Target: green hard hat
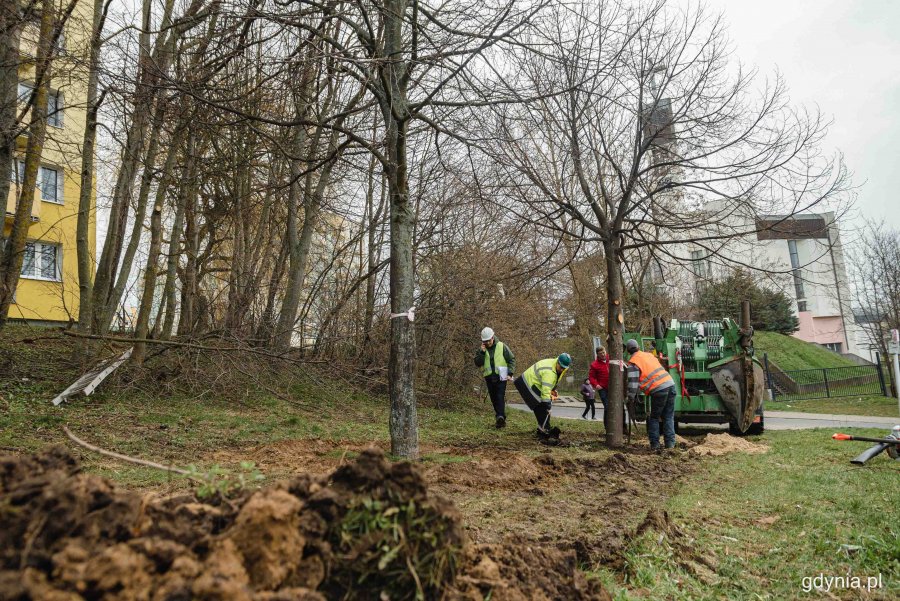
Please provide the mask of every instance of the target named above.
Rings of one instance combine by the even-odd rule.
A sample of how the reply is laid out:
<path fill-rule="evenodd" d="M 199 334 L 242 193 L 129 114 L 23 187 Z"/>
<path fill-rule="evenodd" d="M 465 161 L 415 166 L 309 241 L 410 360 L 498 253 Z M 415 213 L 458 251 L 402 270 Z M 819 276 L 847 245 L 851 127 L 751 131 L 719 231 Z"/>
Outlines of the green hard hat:
<path fill-rule="evenodd" d="M 558 356 L 557 361 L 563 368 L 567 368 L 571 365 L 572 361 L 571 356 L 567 353 L 563 353 Z"/>

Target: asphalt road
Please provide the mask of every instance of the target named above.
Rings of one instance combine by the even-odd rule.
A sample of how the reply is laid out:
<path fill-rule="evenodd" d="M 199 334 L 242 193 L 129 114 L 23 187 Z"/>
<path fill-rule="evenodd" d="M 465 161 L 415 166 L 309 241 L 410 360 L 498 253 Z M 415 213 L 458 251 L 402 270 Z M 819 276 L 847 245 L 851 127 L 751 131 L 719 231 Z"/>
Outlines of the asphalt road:
<path fill-rule="evenodd" d="M 838 429 L 851 427 L 868 428 L 880 428 L 888 430 L 900 422 L 900 418 L 845 415 L 817 414 L 810 413 L 775 411 L 765 411 L 765 428 L 771 430 L 792 430 L 822 428 Z M 560 404 L 553 407 L 552 416 L 556 418 L 567 419 L 580 419 L 584 408 L 584 404 Z M 703 424 L 698 424 L 696 428 L 716 430 L 727 429 L 727 425 Z M 597 421 L 598 427 L 602 422 L 603 410 L 598 402 L 597 415 Z M 518 410 L 531 411 L 523 404 L 507 404 L 512 408 Z"/>

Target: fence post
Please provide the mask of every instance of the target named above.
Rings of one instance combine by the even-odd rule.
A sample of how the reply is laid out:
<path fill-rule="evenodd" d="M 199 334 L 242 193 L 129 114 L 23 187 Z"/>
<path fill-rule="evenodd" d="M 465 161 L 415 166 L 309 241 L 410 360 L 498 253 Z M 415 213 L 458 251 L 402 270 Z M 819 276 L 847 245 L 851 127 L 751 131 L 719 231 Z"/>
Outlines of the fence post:
<path fill-rule="evenodd" d="M 875 363 L 877 371 L 879 382 L 881 387 L 882 395 L 884 396 L 888 396 L 884 377 L 881 364 L 880 353 L 876 351 L 875 356 Z"/>
<path fill-rule="evenodd" d="M 824 368 L 822 369 L 823 373 L 824 382 L 826 390 L 826 398 L 830 398 L 830 392 L 827 375 L 827 370 L 828 369 Z"/>
<path fill-rule="evenodd" d="M 776 398 L 776 390 L 772 383 L 772 380 L 767 353 L 764 353 L 763 357 L 766 377 L 767 384 L 772 398 L 770 399 L 774 402 Z"/>

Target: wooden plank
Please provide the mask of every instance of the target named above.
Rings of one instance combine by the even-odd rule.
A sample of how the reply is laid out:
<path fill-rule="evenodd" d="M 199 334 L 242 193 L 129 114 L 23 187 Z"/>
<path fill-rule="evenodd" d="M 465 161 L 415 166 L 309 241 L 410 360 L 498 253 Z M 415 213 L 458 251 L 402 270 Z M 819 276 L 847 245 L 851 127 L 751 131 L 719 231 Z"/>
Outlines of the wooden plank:
<path fill-rule="evenodd" d="M 83 375 L 59 395 L 53 399 L 52 404 L 57 406 L 71 397 L 80 394 L 88 396 L 112 373 L 131 356 L 133 348 L 130 348 L 112 362 L 107 361 L 102 363 L 92 370 Z"/>

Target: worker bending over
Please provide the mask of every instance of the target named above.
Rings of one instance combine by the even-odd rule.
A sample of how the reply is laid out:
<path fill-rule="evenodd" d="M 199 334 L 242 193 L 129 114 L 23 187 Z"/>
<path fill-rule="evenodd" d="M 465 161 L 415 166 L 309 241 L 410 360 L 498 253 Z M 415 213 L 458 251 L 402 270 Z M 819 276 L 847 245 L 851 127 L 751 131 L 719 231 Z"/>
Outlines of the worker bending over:
<path fill-rule="evenodd" d="M 653 353 L 641 351 L 638 342 L 630 338 L 625 345 L 630 357 L 628 361 L 628 374 L 626 395 L 629 400 L 635 400 L 639 391 L 650 396 L 651 410 L 647 422 L 647 428 L 650 445 L 653 450 L 660 450 L 660 418 L 663 422 L 663 435 L 666 449 L 675 448 L 674 410 L 675 406 L 675 384 L 668 372 Z"/>
<path fill-rule="evenodd" d="M 514 380 L 514 384 L 526 404 L 534 413 L 538 424 L 537 433 L 538 437 L 543 439 L 559 437 L 560 431 L 558 427 L 550 427 L 550 416 L 552 405 L 552 401 L 558 397 L 556 387 L 571 364 L 572 359 L 568 353 L 562 353 L 556 358 L 550 358 L 541 360 L 532 365 Z"/>

